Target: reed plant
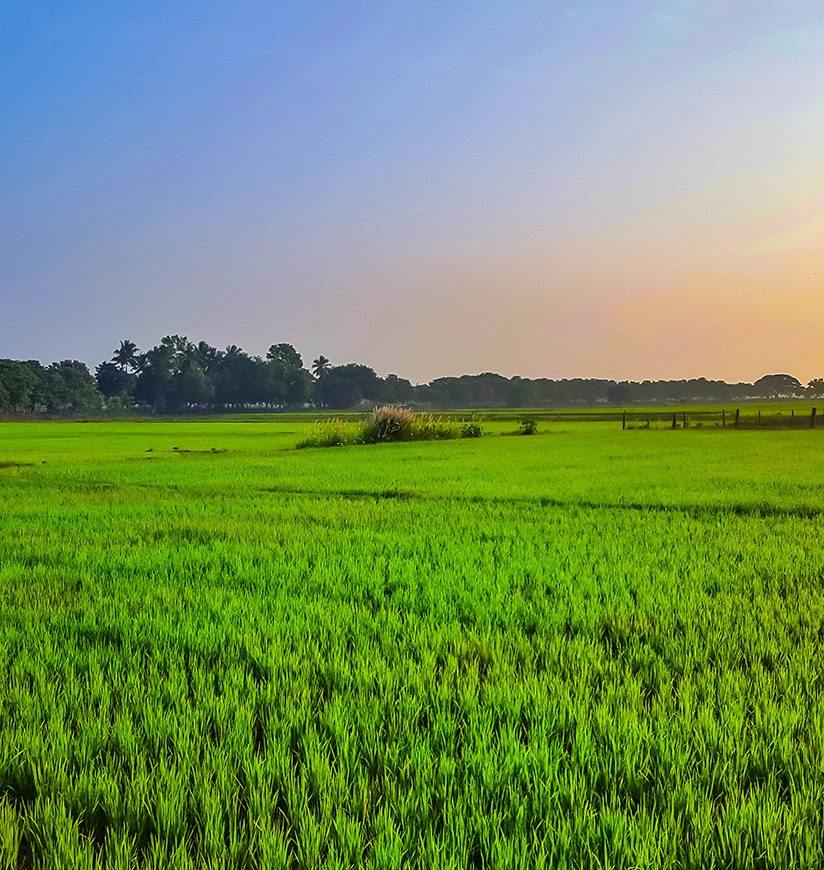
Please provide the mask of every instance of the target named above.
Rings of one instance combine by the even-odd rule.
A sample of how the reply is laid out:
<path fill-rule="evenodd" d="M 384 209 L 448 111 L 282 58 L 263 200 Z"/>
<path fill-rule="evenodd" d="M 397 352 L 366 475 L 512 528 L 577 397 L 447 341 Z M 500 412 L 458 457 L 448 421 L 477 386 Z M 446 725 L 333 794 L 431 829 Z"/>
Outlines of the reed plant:
<path fill-rule="evenodd" d="M 368 420 L 359 422 L 331 419 L 317 421 L 302 440 L 296 445 L 299 449 L 310 447 L 330 447 L 414 441 L 446 440 L 479 437 L 482 433 L 480 425 L 475 422 L 463 424 L 429 414 L 420 414 L 402 406 L 388 405 L 375 408 Z"/>

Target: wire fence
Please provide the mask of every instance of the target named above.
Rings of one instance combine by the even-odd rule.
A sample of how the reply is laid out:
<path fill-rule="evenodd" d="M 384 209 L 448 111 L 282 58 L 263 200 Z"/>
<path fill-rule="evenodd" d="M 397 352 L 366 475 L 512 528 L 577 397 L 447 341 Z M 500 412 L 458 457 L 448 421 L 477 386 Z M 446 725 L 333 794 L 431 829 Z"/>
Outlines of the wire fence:
<path fill-rule="evenodd" d="M 817 407 L 813 407 L 806 413 L 792 409 L 787 412 L 753 410 L 739 408 L 731 409 L 722 408 L 717 410 L 644 412 L 622 411 L 617 417 L 620 421 L 623 429 L 654 428 L 668 427 L 673 429 L 684 428 L 780 429 L 813 429 L 820 420 Z"/>

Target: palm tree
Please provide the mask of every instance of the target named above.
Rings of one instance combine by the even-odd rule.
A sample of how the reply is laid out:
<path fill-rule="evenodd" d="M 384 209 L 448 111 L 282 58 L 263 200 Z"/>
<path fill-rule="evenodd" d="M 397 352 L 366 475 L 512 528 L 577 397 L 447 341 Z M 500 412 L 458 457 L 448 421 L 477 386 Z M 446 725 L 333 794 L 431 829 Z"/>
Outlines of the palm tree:
<path fill-rule="evenodd" d="M 120 341 L 120 345 L 115 351 L 112 357 L 112 362 L 119 366 L 121 370 L 126 371 L 130 369 L 134 371 L 138 369 L 138 348 L 136 344 L 130 340 Z"/>
<path fill-rule="evenodd" d="M 197 346 L 197 352 L 200 364 L 207 370 L 219 359 L 221 352 L 206 342 L 200 341 Z"/>
<path fill-rule="evenodd" d="M 322 355 L 313 361 L 312 366 L 312 371 L 316 378 L 321 379 L 328 373 L 330 366 L 330 360 Z"/>

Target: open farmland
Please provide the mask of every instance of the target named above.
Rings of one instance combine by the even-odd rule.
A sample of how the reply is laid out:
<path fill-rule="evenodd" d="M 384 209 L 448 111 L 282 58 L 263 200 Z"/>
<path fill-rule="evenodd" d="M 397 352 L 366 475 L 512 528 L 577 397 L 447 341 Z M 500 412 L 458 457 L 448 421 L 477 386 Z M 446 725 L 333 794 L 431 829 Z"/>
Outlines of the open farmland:
<path fill-rule="evenodd" d="M 483 439 L 295 451 L 303 423 L 233 422 L 6 424 L 0 427 L 0 867 L 92 868 L 469 867 L 820 867 L 824 862 L 824 433 L 818 431 L 622 430 L 613 423 L 544 424 L 536 437 L 494 437 L 515 429 L 511 422 L 486 423 Z"/>

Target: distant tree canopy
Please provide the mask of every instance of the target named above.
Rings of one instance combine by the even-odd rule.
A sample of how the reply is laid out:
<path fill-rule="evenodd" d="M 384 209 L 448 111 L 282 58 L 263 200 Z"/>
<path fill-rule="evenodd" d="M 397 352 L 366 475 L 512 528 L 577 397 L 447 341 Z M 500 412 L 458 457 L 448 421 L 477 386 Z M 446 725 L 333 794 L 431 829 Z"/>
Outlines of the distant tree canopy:
<path fill-rule="evenodd" d="M 407 404 L 424 409 L 467 408 L 614 406 L 745 401 L 749 399 L 824 398 L 824 378 L 813 379 L 806 388 L 790 374 L 767 374 L 752 384 L 700 379 L 640 382 L 586 379 L 507 378 L 495 373 L 438 378 L 428 383 L 415 385 L 394 373 L 381 378 L 371 367 L 355 362 L 335 365 L 324 355 L 315 358 L 308 370 L 292 344 L 272 343 L 264 357 L 250 355 L 234 344 L 221 350 L 202 341 L 194 344 L 186 336 L 168 335 L 155 346 L 142 352 L 132 340 L 121 341 L 109 360 L 99 363 L 93 376 L 84 363 L 66 359 L 43 367 L 39 361 L 0 359 L 0 412 L 22 414 L 37 412 L 68 413 L 100 409 L 144 408 L 158 414 L 251 409 L 322 408 L 338 410 L 392 403 Z"/>
<path fill-rule="evenodd" d="M 769 398 L 795 398 L 805 395 L 805 388 L 796 378 L 787 374 L 774 374 L 765 376 L 754 382 L 753 387 L 760 395 Z"/>
<path fill-rule="evenodd" d="M 41 410 L 60 413 L 92 409 L 101 407 L 102 399 L 94 378 L 84 363 L 73 360 L 64 360 L 44 367 L 37 361 L 18 361 L 3 359 L 0 363 L 0 411 L 24 413 Z"/>

